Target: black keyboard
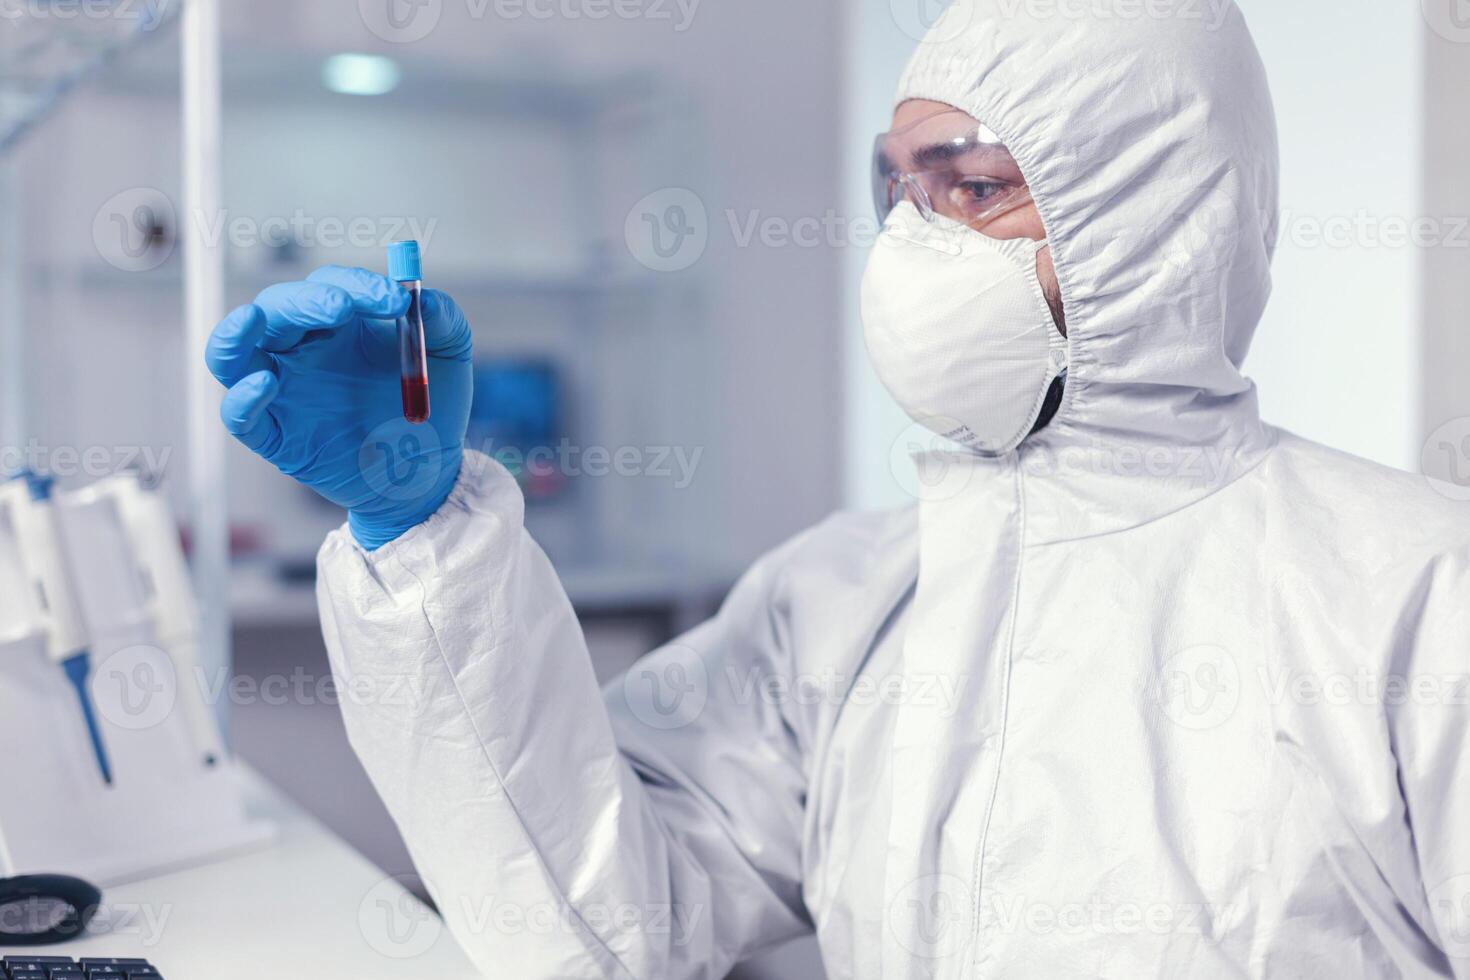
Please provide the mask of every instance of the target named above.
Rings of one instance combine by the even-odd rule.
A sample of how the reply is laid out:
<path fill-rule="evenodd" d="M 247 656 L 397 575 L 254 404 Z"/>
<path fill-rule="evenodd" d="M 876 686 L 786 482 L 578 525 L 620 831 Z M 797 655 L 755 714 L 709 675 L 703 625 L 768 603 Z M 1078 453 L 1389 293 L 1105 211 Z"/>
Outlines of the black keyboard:
<path fill-rule="evenodd" d="M 143 958 L 84 958 L 77 960 L 67 957 L 19 955 L 5 955 L 0 973 L 4 980 L 135 980 L 163 980 L 158 971 Z"/>

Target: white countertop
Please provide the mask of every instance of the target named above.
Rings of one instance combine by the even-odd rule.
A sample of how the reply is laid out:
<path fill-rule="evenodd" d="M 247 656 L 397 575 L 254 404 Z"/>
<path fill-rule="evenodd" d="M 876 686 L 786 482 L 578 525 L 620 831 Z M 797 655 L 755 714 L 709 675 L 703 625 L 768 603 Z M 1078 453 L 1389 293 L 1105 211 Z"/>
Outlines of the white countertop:
<path fill-rule="evenodd" d="M 169 980 L 261 980 L 265 978 L 369 980 L 434 977 L 438 980 L 472 980 L 479 976 L 434 914 L 403 888 L 251 772 L 242 772 L 252 814 L 275 822 L 279 836 L 267 847 L 182 871 L 109 888 L 85 939 L 49 947 L 0 947 L 0 953 L 105 957 L 145 957 Z"/>

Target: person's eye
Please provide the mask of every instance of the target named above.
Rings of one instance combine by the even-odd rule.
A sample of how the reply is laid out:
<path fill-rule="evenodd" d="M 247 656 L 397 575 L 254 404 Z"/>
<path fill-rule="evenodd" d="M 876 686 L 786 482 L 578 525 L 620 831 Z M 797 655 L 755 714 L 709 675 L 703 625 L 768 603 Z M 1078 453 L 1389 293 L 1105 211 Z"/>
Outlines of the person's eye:
<path fill-rule="evenodd" d="M 973 178 L 961 181 L 956 186 L 956 190 L 962 204 L 970 205 L 987 203 L 994 199 L 1002 196 L 1010 191 L 1010 185 L 1000 181 Z"/>

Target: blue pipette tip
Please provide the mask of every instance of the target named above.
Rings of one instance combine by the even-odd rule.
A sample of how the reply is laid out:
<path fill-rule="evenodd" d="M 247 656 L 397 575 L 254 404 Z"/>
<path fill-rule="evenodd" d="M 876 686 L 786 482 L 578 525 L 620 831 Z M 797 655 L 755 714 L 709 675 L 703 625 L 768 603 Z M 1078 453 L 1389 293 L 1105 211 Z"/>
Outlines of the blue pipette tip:
<path fill-rule="evenodd" d="M 18 469 L 7 472 L 5 480 L 20 480 L 26 483 L 30 497 L 34 501 L 44 501 L 50 499 L 55 481 L 53 477 L 37 473 L 28 469 Z"/>
<path fill-rule="evenodd" d="M 112 784 L 110 765 L 102 740 L 100 728 L 92 704 L 87 683 L 90 670 L 89 656 L 85 651 L 62 661 L 62 666 L 76 691 L 88 730 L 98 765 L 105 783 Z"/>

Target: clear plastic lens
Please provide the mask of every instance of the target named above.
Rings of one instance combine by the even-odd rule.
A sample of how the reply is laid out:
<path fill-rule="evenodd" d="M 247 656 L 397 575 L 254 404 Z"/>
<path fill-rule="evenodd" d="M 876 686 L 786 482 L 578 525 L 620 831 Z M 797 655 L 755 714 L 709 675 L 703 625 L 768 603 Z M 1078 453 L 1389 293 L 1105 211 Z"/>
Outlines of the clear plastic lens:
<path fill-rule="evenodd" d="M 1013 156 L 993 133 L 959 110 L 948 110 L 920 119 L 913 124 L 878 137 L 874 151 L 873 184 L 875 206 L 881 221 L 903 200 L 909 200 L 928 221 L 938 214 L 980 230 L 985 223 L 1030 201 L 1030 192 Z"/>

